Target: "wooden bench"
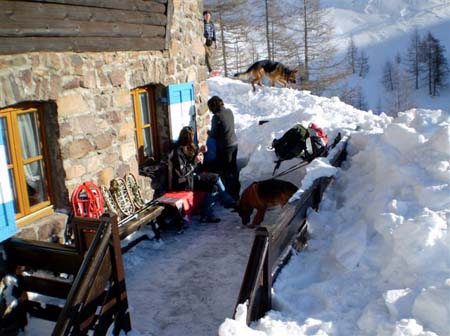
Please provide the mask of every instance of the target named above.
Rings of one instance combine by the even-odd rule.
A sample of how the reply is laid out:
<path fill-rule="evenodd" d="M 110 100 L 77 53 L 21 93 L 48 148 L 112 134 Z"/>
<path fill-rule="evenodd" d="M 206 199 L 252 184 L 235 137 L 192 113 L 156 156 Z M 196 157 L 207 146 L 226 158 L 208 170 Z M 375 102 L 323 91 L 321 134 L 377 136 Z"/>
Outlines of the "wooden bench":
<path fill-rule="evenodd" d="M 74 226 L 77 245 L 73 247 L 55 243 L 35 241 L 12 238 L 3 243 L 6 256 L 7 274 L 17 279 L 13 292 L 17 302 L 10 305 L 0 320 L 0 335 L 15 335 L 19 329 L 23 330 L 28 323 L 27 314 L 33 317 L 56 322 L 51 335 L 106 335 L 110 327 L 114 322 L 113 334 L 117 335 L 122 331 L 127 332 L 132 329 L 128 309 L 128 305 L 117 218 L 105 216 L 100 219 L 74 218 Z M 29 291 L 52 298 L 52 303 L 43 302 L 42 296 L 29 296 Z M 54 303 L 55 299 L 60 299 L 63 303 Z"/>
<path fill-rule="evenodd" d="M 119 220 L 119 235 L 122 240 L 138 230 L 144 225 L 150 224 L 153 230 L 156 239 L 160 239 L 160 230 L 157 221 L 158 217 L 162 214 L 164 207 L 153 201 L 146 203 L 143 199 L 139 187 L 133 174 L 129 173 L 123 178 L 116 178 L 110 181 L 110 187 L 100 186 L 103 198 L 109 213 L 118 216 Z M 149 239 L 148 235 L 144 235 L 133 241 L 121 250 L 124 253 L 143 239 Z"/>

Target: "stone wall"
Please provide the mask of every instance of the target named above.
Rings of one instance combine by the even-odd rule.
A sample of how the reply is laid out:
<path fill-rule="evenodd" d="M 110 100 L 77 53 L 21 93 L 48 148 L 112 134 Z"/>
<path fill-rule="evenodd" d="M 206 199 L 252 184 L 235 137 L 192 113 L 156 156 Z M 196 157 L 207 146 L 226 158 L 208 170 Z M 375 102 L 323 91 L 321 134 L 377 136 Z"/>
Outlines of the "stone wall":
<path fill-rule="evenodd" d="M 101 184 L 108 184 L 112 178 L 121 176 L 130 171 L 138 177 L 138 166 L 134 127 L 134 117 L 130 92 L 134 88 L 151 84 L 161 84 L 165 86 L 176 83 L 193 82 L 196 95 L 197 119 L 200 143 L 205 140 L 208 120 L 206 102 L 208 91 L 206 82 L 207 72 L 204 63 L 204 50 L 202 42 L 202 0 L 180 1 L 174 0 L 172 14 L 169 47 L 166 51 L 90 53 L 36 53 L 0 56 L 0 108 L 24 102 L 47 102 L 50 107 L 45 109 L 46 118 L 53 119 L 45 122 L 58 128 L 48 130 L 58 134 L 54 149 L 62 171 L 53 173 L 64 179 L 58 192 L 66 194 L 60 197 L 58 206 L 68 202 L 69 196 L 77 185 L 88 180 Z M 43 229 L 35 226 L 26 228 L 28 238 L 33 236 L 31 229 L 39 238 L 48 239 L 48 232 L 55 232 L 52 228 Z M 150 184 L 147 178 L 140 178 L 139 182 L 144 189 L 147 198 L 151 198 Z M 59 214 L 56 226 L 61 226 L 61 219 Z M 48 219 L 39 221 L 49 224 Z M 56 111 L 51 112 L 51 105 Z M 43 236 L 38 232 L 46 232 Z"/>

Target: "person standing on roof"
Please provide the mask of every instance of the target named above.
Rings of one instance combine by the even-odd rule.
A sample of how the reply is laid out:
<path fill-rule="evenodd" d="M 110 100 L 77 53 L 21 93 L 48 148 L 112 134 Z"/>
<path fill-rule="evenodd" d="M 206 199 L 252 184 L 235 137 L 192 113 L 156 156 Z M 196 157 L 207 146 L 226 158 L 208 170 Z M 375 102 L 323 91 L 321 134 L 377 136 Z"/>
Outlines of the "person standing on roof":
<path fill-rule="evenodd" d="M 208 72 L 212 72 L 212 55 L 213 51 L 212 48 L 213 42 L 216 49 L 217 49 L 216 34 L 215 26 L 211 19 L 212 17 L 210 11 L 206 10 L 203 13 L 204 26 L 205 48 L 205 62 L 208 69 Z"/>

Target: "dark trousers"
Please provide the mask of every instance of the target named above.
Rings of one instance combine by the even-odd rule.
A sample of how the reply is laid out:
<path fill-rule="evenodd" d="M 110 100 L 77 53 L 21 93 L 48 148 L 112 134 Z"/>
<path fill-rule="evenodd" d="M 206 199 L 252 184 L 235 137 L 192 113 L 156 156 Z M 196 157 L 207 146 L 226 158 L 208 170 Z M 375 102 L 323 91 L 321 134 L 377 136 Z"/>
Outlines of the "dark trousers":
<path fill-rule="evenodd" d="M 217 165 L 220 170 L 220 174 L 223 181 L 226 189 L 231 196 L 236 199 L 239 199 L 240 186 L 237 168 L 237 154 L 238 148 L 237 144 L 223 149 L 217 149 Z"/>

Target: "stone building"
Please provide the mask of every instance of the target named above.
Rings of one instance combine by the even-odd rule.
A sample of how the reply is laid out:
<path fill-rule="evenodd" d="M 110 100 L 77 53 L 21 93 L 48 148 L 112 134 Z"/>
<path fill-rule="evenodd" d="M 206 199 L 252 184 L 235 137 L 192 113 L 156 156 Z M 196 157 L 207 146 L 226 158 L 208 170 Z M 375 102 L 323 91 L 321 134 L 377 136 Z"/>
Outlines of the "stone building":
<path fill-rule="evenodd" d="M 107 186 L 110 180 L 131 171 L 136 176 L 146 199 L 152 200 L 154 191 L 164 187 L 155 182 L 164 181 L 164 164 L 171 142 L 177 137 L 180 126 L 188 123 L 196 125 L 199 142 L 204 141 L 209 120 L 206 104 L 208 94 L 202 35 L 202 0 L 116 0 L 102 1 L 84 0 L 44 1 L 0 1 L 0 133 L 3 137 L 19 236 L 29 239 L 48 240 L 52 234 L 61 235 L 67 219 L 71 195 L 75 187 L 85 181 Z"/>

